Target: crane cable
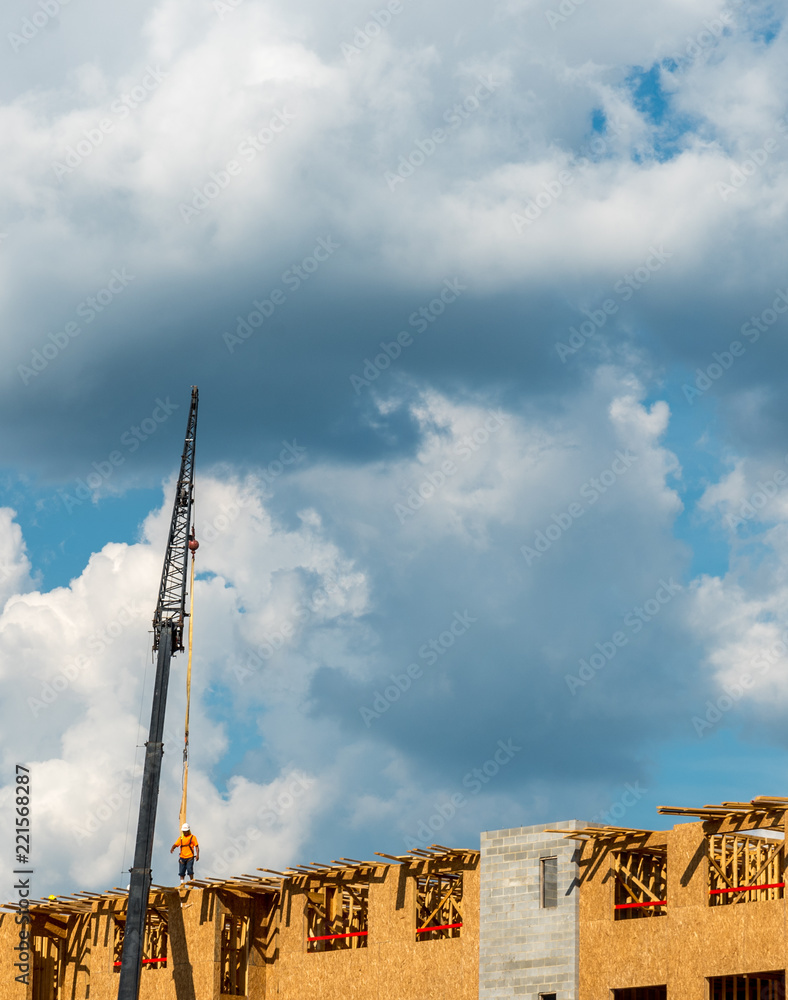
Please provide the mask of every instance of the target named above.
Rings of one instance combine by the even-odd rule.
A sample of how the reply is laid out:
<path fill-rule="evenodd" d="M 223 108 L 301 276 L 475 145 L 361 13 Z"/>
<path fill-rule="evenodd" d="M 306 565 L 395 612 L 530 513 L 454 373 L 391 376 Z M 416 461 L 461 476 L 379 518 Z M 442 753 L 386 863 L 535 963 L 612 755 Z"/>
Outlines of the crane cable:
<path fill-rule="evenodd" d="M 180 825 L 186 824 L 187 805 L 188 767 L 189 733 L 190 696 L 192 655 L 195 564 L 196 548 L 192 548 L 190 539 L 191 559 L 190 604 L 188 638 L 188 658 L 186 684 L 186 706 L 183 760 L 182 795 L 180 810 Z M 193 531 L 191 539 L 195 541 Z"/>

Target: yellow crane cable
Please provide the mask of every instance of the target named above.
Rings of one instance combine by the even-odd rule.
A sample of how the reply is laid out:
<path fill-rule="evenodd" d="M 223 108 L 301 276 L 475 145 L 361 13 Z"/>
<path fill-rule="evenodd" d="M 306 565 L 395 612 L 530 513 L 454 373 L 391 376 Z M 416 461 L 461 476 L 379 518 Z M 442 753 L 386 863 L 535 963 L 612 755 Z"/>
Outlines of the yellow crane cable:
<path fill-rule="evenodd" d="M 193 621 L 195 566 L 195 558 L 196 552 L 192 549 L 190 593 L 190 608 L 188 638 L 188 657 L 186 687 L 186 707 L 183 764 L 182 798 L 181 802 L 179 826 L 186 823 L 187 807 L 188 763 L 189 735 L 190 693 L 192 657 Z"/>

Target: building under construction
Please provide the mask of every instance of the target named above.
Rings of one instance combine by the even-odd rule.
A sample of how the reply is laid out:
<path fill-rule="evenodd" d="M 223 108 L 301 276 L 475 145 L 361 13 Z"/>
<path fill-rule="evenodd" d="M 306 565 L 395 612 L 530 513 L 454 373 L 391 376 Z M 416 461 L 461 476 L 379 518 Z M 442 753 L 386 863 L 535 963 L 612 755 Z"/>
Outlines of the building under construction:
<path fill-rule="evenodd" d="M 438 847 L 364 862 L 353 859 L 218 880 L 197 880 L 184 890 L 153 885 L 145 923 L 140 994 L 141 1000 L 211 1000 L 225 996 L 264 1000 L 411 1000 L 668 1000 L 784 1000 L 788 937 L 784 874 L 788 799 L 763 797 L 747 802 L 658 811 L 685 819 L 666 832 L 568 822 L 483 833 L 479 851 Z M 6 904 L 0 919 L 0 972 L 3 1000 L 112 1000 L 117 996 L 128 893 L 116 889 L 31 902 L 30 983 L 19 983 L 20 931 L 18 904 Z"/>

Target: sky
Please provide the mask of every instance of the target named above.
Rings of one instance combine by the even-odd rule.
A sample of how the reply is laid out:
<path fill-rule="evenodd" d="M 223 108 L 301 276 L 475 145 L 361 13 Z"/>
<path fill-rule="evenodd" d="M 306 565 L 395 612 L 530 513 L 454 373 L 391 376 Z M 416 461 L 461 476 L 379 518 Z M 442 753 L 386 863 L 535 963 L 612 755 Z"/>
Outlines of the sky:
<path fill-rule="evenodd" d="M 17 765 L 29 769 L 34 895 L 127 885 L 152 687 L 151 628 L 192 384 L 201 391 L 196 451 L 196 571 L 188 818 L 203 848 L 197 874 L 217 876 L 438 844 L 477 848 L 481 831 L 572 819 L 665 829 L 655 808 L 785 794 L 788 784 L 788 468 L 786 216 L 788 212 L 788 60 L 784 2 L 504 0 L 495 3 L 331 0 L 134 0 L 115 10 L 93 0 L 20 0 L 0 13 L 0 503 L 0 896 L 11 898 Z M 185 657 L 173 659 L 153 880 L 172 885 L 182 777 Z"/>

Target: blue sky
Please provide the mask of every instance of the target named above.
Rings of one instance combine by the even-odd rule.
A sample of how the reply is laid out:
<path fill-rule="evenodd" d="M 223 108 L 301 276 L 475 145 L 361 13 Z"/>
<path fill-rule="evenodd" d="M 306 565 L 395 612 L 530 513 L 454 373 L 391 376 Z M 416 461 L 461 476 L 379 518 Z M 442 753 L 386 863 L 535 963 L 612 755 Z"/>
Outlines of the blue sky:
<path fill-rule="evenodd" d="M 575 6 L 508 0 L 492 5 L 402 2 L 377 19 L 365 4 L 136 0 L 111 20 L 94 0 L 43 17 L 33 0 L 2 13 L 0 223 L 0 352 L 0 679 L 3 717 L 0 831 L 10 838 L 12 768 L 20 761 L 34 769 L 36 882 L 41 893 L 126 884 L 151 679 L 149 634 L 191 384 L 200 388 L 190 820 L 203 844 L 203 875 L 405 849 L 431 826 L 439 842 L 473 847 L 481 830 L 612 814 L 620 824 L 660 825 L 654 808 L 781 793 L 785 778 L 788 635 L 788 437 L 783 374 L 786 362 L 785 168 L 788 134 L 784 6 L 701 0 L 636 9 L 605 0 Z M 180 798 L 184 663 L 175 658 L 153 877 L 167 883 Z"/>

